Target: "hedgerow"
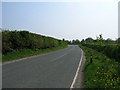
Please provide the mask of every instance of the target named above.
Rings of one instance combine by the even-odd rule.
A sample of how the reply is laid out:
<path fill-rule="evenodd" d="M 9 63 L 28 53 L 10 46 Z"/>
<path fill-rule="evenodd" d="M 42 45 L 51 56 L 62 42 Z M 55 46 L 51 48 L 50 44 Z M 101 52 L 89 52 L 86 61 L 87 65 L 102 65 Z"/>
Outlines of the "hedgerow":
<path fill-rule="evenodd" d="M 84 76 L 85 74 L 84 80 L 85 88 L 109 88 L 111 90 L 113 88 L 120 88 L 120 63 L 112 59 L 111 59 L 104 54 L 102 54 L 102 53 L 95 50 L 91 48 L 89 48 L 85 46 L 79 46 L 84 50 L 86 58 L 86 62 L 84 70 L 85 71 Z M 93 55 L 92 58 L 93 63 L 92 61 L 92 63 L 90 62 L 91 54 Z"/>
<path fill-rule="evenodd" d="M 28 31 L 15 31 L 17 30 L 13 31 L 6 30 L 2 31 L 2 54 L 8 54 L 6 53 L 10 52 L 23 49 L 34 49 L 32 50 L 41 49 L 52 48 L 60 46 L 63 46 L 67 44 L 66 41 L 60 40 L 50 37 L 43 36 L 38 34 L 32 33 Z"/>
<path fill-rule="evenodd" d="M 93 49 L 103 53 L 104 54 L 109 57 L 115 59 L 115 60 L 120 62 L 120 52 L 119 54 L 120 50 L 120 44 L 102 44 L 88 43 L 90 44 L 85 44 L 83 45 Z"/>

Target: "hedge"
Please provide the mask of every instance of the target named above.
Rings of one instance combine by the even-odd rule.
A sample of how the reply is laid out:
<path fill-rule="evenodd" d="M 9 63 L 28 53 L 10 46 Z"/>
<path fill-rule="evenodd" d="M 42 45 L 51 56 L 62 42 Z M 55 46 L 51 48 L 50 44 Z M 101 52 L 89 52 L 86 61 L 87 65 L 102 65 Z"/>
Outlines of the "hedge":
<path fill-rule="evenodd" d="M 4 54 L 8 54 L 6 53 L 11 52 L 15 50 L 26 49 L 35 49 L 33 50 L 38 49 L 42 49 L 51 48 L 59 46 L 62 46 L 67 44 L 66 41 L 60 40 L 50 37 L 43 36 L 38 34 L 32 33 L 28 31 L 15 31 L 17 30 L 13 31 L 5 30 L 3 31 L 2 32 L 2 53 Z"/>
<path fill-rule="evenodd" d="M 90 48 L 94 49 L 100 52 L 101 52 L 107 56 L 111 58 L 114 58 L 115 60 L 120 62 L 120 44 L 84 44 L 84 46 L 86 46 Z"/>

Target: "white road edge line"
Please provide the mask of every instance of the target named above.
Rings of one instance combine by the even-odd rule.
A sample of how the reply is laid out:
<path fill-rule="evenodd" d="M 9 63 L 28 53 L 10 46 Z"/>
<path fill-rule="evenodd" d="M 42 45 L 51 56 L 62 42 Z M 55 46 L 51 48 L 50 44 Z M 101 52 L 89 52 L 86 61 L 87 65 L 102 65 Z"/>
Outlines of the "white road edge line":
<path fill-rule="evenodd" d="M 75 76 L 71 85 L 70 90 L 72 90 L 73 87 L 74 89 L 73 85 L 75 84 L 76 79 L 78 75 L 78 73 L 80 69 L 81 63 L 82 63 L 83 53 L 82 48 L 81 50 L 81 56 L 78 68 L 77 69 Z"/>

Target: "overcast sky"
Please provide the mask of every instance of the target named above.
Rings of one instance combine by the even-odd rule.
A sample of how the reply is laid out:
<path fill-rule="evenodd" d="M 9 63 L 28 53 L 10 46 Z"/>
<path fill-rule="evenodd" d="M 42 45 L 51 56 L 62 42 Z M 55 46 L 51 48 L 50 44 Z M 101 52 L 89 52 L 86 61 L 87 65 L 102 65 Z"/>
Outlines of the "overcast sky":
<path fill-rule="evenodd" d="M 3 2 L 2 5 L 2 16 L 3 14 L 2 21 L 2 28 L 6 29 L 15 30 L 27 30 L 31 32 L 38 33 L 43 35 L 50 36 L 60 39 L 62 39 L 64 38 L 68 40 L 79 39 L 79 40 L 84 39 L 88 37 L 91 37 L 95 39 L 99 34 L 103 34 L 103 36 L 106 40 L 106 38 L 116 39 L 118 36 L 118 3 L 114 2 Z"/>

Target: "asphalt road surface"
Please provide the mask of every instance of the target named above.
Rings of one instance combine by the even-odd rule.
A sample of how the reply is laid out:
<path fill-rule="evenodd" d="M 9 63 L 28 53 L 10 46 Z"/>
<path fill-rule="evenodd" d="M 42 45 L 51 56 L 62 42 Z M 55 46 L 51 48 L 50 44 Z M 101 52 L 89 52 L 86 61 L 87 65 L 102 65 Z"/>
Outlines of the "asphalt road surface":
<path fill-rule="evenodd" d="M 80 60 L 81 56 L 81 49 L 77 46 L 71 45 L 67 47 L 67 48 L 50 53 L 40 56 L 23 60 L 20 61 L 7 64 L 4 64 L 2 67 L 2 88 L 70 88 L 71 85 L 75 76 Z"/>

